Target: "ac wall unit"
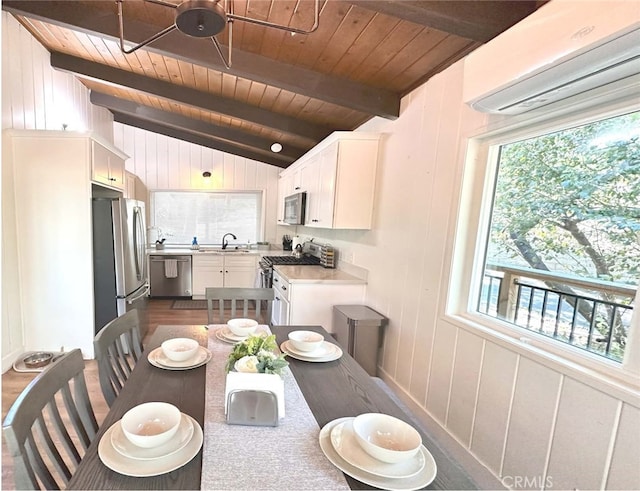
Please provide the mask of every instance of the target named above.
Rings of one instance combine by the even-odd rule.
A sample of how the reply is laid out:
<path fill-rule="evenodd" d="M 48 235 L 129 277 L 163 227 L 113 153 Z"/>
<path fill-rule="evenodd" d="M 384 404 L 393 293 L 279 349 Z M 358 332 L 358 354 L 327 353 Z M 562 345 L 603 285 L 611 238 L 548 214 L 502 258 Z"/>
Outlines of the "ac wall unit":
<path fill-rule="evenodd" d="M 547 4 L 515 26 L 468 56 L 465 62 L 464 101 L 478 111 L 510 115 L 519 114 L 640 73 L 640 5 L 634 0 L 630 2 L 576 2 L 555 0 Z"/>

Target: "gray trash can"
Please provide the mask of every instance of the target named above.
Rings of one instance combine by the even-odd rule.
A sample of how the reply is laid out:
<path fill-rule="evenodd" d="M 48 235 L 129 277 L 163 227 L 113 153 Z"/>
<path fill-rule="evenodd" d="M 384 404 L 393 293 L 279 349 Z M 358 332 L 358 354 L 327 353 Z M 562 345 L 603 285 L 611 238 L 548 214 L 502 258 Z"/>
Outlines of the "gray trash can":
<path fill-rule="evenodd" d="M 388 322 L 388 318 L 384 317 L 365 305 L 335 305 L 333 309 L 333 333 L 340 344 L 370 375 L 377 376 L 378 353 L 382 343 L 382 330 Z"/>

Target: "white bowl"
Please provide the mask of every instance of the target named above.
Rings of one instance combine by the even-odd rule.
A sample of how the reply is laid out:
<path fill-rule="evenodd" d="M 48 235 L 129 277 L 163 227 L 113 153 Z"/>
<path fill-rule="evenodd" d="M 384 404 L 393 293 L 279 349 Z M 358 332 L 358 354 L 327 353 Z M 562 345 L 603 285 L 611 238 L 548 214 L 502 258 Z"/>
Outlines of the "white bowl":
<path fill-rule="evenodd" d="M 165 341 L 161 344 L 161 348 L 164 355 L 172 361 L 180 362 L 185 361 L 193 357 L 197 353 L 199 346 L 198 341 L 188 338 L 173 338 Z"/>
<path fill-rule="evenodd" d="M 138 447 L 147 448 L 152 448 L 157 447 L 166 443 L 176 434 L 181 420 L 181 414 L 178 408 L 171 404 L 162 402 L 150 402 L 141 404 L 132 408 L 124 414 L 121 420 L 121 429 L 129 441 Z"/>
<path fill-rule="evenodd" d="M 422 444 L 421 436 L 415 428 L 403 421 L 390 415 L 378 413 L 364 413 L 353 419 L 353 429 L 359 444 L 368 454 L 378 460 L 388 463 L 397 463 L 408 459 L 417 454 Z"/>
<path fill-rule="evenodd" d="M 258 322 L 252 319 L 244 318 L 236 318 L 228 321 L 227 324 L 232 333 L 238 336 L 246 337 L 255 332 L 258 326 Z"/>
<path fill-rule="evenodd" d="M 324 337 L 322 334 L 312 331 L 299 330 L 301 331 L 293 331 L 288 334 L 288 337 L 291 343 L 296 350 L 304 352 L 310 352 L 319 348 L 324 343 Z"/>

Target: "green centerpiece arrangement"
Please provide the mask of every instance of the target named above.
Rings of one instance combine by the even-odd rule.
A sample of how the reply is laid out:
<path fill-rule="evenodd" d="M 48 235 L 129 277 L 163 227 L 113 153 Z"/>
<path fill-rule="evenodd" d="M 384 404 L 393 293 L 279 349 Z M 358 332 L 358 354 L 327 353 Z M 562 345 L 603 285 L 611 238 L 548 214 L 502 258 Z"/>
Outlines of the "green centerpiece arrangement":
<path fill-rule="evenodd" d="M 244 340 L 234 345 L 233 349 L 229 356 L 225 368 L 227 374 L 234 369 L 240 372 L 274 374 L 281 375 L 284 368 L 289 366 L 284 354 L 276 354 L 277 344 L 275 335 L 267 335 L 263 333 L 251 335 Z"/>

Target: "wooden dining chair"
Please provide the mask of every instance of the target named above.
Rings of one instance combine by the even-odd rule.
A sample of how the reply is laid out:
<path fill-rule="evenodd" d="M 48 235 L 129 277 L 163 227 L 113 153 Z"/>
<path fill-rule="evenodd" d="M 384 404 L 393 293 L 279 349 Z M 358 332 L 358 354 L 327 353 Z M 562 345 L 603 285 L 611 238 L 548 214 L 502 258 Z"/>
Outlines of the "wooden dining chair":
<path fill-rule="evenodd" d="M 111 406 L 122 389 L 137 362 L 140 358 L 143 350 L 140 332 L 140 318 L 137 310 L 133 309 L 119 317 L 115 318 L 103 327 L 94 338 L 94 349 L 96 358 L 98 362 L 99 379 L 102 392 L 107 404 Z"/>
<path fill-rule="evenodd" d="M 9 410 L 3 424 L 3 432 L 8 449 L 14 461 L 15 489 L 60 489 L 66 486 L 98 430 L 98 426 L 88 393 L 84 373 L 84 362 L 80 349 L 75 349 L 53 362 L 26 387 Z"/>
<path fill-rule="evenodd" d="M 219 323 L 221 324 L 232 318 L 242 317 L 256 320 L 262 324 L 270 325 L 272 305 L 274 298 L 274 291 L 270 288 L 241 288 L 209 287 L 205 289 L 205 297 L 207 301 L 208 319 L 209 324 Z"/>

